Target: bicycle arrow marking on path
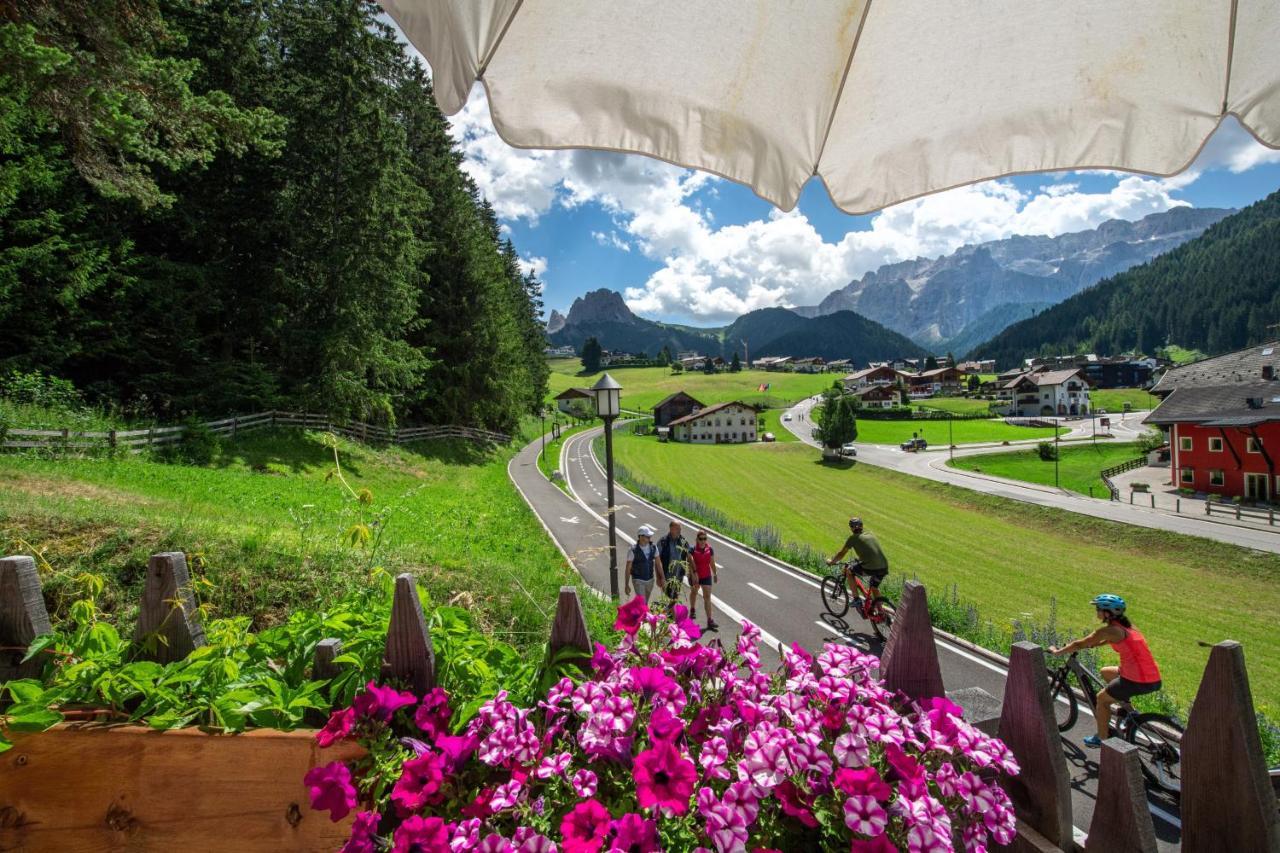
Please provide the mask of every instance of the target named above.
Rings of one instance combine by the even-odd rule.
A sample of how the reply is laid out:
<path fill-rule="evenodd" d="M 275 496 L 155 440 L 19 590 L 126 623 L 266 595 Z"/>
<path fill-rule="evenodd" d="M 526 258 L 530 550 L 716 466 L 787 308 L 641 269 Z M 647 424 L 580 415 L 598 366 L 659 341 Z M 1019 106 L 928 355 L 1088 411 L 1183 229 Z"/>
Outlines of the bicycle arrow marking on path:
<path fill-rule="evenodd" d="M 575 515 L 576 516 L 565 518 L 567 517 L 559 517 L 562 522 L 577 524 L 579 523 L 579 518 Z"/>

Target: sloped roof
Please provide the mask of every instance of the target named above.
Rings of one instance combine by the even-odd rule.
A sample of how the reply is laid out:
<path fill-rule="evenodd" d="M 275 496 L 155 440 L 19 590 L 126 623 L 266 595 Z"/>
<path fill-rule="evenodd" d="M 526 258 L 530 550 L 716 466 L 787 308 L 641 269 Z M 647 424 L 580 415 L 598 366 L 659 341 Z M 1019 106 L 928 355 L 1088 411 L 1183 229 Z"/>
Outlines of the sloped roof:
<path fill-rule="evenodd" d="M 557 395 L 554 399 L 558 400 L 565 399 L 591 398 L 592 396 L 589 389 L 576 387 L 571 387 Z"/>
<path fill-rule="evenodd" d="M 881 366 L 870 367 L 857 371 L 846 376 L 846 380 L 856 380 L 874 373 L 887 370 L 891 373 L 897 373 L 897 371 L 887 365 L 879 365 Z"/>
<path fill-rule="evenodd" d="M 1246 426 L 1268 421 L 1280 420 L 1280 382 L 1257 379 L 1253 381 L 1205 386 L 1181 386 L 1172 391 L 1145 420 L 1152 424 L 1197 423 L 1219 426 Z M 1260 409 L 1249 405 L 1249 399 L 1262 400 Z"/>
<path fill-rule="evenodd" d="M 1151 390 L 1154 395 L 1167 394 L 1177 388 L 1192 386 L 1200 387 L 1214 385 L 1235 384 L 1261 379 L 1263 367 L 1270 366 L 1275 374 L 1280 375 L 1280 341 L 1273 341 L 1167 370 Z"/>
<path fill-rule="evenodd" d="M 1068 368 L 1054 371 L 1032 371 L 1019 374 L 1001 385 L 1001 389 L 1013 389 L 1025 380 L 1031 382 L 1037 386 L 1056 385 L 1061 384 L 1074 376 L 1078 375 L 1082 383 L 1089 385 L 1080 368 Z"/>
<path fill-rule="evenodd" d="M 668 396 L 653 406 L 652 409 L 656 410 L 661 408 L 669 403 L 682 396 L 687 398 L 694 404 L 701 407 L 703 404 L 683 390 L 674 393 Z"/>
<path fill-rule="evenodd" d="M 758 412 L 759 410 L 756 406 L 739 401 L 729 401 L 716 404 L 699 410 L 699 411 L 674 420 L 669 423 L 671 427 L 693 421 L 707 415 L 715 413 L 732 406 L 740 406 Z"/>

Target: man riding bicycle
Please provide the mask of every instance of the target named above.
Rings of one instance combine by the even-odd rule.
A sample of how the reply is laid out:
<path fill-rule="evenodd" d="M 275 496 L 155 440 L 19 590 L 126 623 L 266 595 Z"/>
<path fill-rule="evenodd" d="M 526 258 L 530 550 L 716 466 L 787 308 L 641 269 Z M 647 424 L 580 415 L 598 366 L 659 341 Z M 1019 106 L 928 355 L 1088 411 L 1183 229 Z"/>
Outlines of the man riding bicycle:
<path fill-rule="evenodd" d="M 1110 736 L 1111 703 L 1127 703 L 1135 696 L 1155 692 L 1162 687 L 1161 676 L 1145 638 L 1132 624 L 1125 615 L 1126 603 L 1122 597 L 1111 594 L 1103 594 L 1095 597 L 1092 602 L 1103 625 L 1089 635 L 1059 648 L 1050 648 L 1050 653 L 1056 655 L 1071 654 L 1080 650 L 1110 644 L 1120 657 L 1120 666 L 1101 667 L 1101 677 L 1108 682 L 1104 690 L 1098 693 L 1095 711 L 1097 734 L 1084 738 L 1084 744 L 1091 747 L 1100 747 L 1103 739 Z"/>
<path fill-rule="evenodd" d="M 856 572 L 868 577 L 873 599 L 877 594 L 880 584 L 888 574 L 889 566 L 886 558 L 875 536 L 865 532 L 862 519 L 858 517 L 851 517 L 848 522 L 851 533 L 841 550 L 826 563 L 831 567 L 841 562 L 851 549 L 855 552 L 857 559 L 846 566 L 845 573 L 846 584 L 852 594 L 856 592 L 852 577 Z"/>

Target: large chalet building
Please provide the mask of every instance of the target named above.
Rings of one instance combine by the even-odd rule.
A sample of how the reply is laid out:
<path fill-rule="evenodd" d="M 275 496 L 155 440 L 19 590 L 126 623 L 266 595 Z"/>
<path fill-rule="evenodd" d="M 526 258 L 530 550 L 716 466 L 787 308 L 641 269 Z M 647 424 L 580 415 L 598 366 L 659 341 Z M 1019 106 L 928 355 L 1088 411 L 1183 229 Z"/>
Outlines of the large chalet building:
<path fill-rule="evenodd" d="M 652 408 L 655 427 L 667 427 L 673 421 L 686 416 L 704 408 L 704 404 L 682 390 L 669 395 Z"/>
<path fill-rule="evenodd" d="M 752 442 L 756 440 L 758 409 L 754 406 L 738 401 L 732 401 L 712 405 L 680 418 L 670 421 L 668 427 L 671 440 L 698 443 L 737 443 Z"/>
<path fill-rule="evenodd" d="M 1041 372 L 1033 371 L 1015 375 L 998 387 L 998 396 L 1006 402 L 1006 415 L 1028 417 L 1049 416 L 1068 417 L 1087 416 L 1090 411 L 1089 383 L 1080 369 L 1068 368 Z"/>
<path fill-rule="evenodd" d="M 1171 456 L 1171 485 L 1208 493 L 1259 501 L 1273 500 L 1280 491 L 1280 474 L 1275 467 L 1280 450 L 1280 340 L 1168 370 L 1150 391 L 1163 400 L 1145 421 L 1168 431 Z"/>

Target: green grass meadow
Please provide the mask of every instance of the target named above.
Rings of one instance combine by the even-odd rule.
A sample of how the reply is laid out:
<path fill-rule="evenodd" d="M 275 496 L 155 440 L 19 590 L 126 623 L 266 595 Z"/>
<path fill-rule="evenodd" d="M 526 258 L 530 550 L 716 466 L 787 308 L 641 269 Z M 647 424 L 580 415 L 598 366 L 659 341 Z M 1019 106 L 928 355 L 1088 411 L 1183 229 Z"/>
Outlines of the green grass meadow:
<path fill-rule="evenodd" d="M 879 444 L 899 444 L 912 438 L 914 434 L 924 437 L 931 446 L 945 447 L 951 441 L 958 445 L 966 444 L 1053 438 L 1055 430 L 1051 428 L 1012 426 L 998 419 L 990 420 L 875 420 L 862 418 L 858 420 L 858 441 Z"/>
<path fill-rule="evenodd" d="M 818 451 L 800 444 L 706 445 L 659 443 L 651 438 L 621 435 L 614 448 L 619 462 L 654 483 L 694 497 L 749 525 L 776 527 L 784 539 L 834 553 L 844 540 L 848 516 L 861 515 L 884 546 L 894 573 L 919 578 L 937 594 L 955 587 L 961 599 L 977 603 L 981 618 L 1007 633 L 1018 620 L 1044 626 L 1055 609 L 1058 629 L 1078 635 L 1094 627 L 1089 598 L 1106 590 L 1126 596 L 1135 622 L 1149 638 L 1170 694 L 1185 706 L 1194 696 L 1208 653 L 1196 641 L 1240 640 L 1245 647 L 1255 699 L 1261 711 L 1280 712 L 1280 641 L 1271 615 L 1280 611 L 1280 557 L 1207 540 L 1119 524 L 999 498 L 864 465 L 834 467 L 820 463 Z"/>
<path fill-rule="evenodd" d="M 7 554 L 37 554 L 50 615 L 61 616 L 78 593 L 76 577 L 85 572 L 99 573 L 107 582 L 101 605 L 123 624 L 132 624 L 149 554 L 181 549 L 212 587 L 205 595 L 216 615 L 249 615 L 257 628 L 278 623 L 297 607 L 313 608 L 368 582 L 373 567 L 415 574 L 437 603 L 455 603 L 475 613 L 479 625 L 525 649 L 544 643 L 561 584 L 580 582 L 507 478 L 506 466 L 515 448 L 481 451 L 468 444 L 450 441 L 377 449 L 337 439 L 341 470 L 354 495 L 334 475 L 334 454 L 321 433 L 284 430 L 251 434 L 223 448 L 211 466 L 196 466 L 133 458 L 41 458 L 31 455 L 0 455 L 0 543 Z M 592 595 L 581 596 L 594 635 L 612 622 L 606 606 Z M 362 545 L 351 545 L 352 530 L 363 523 L 370 535 Z M 367 488 L 372 500 L 366 506 L 356 496 Z"/>
<path fill-rule="evenodd" d="M 1102 470 L 1141 455 L 1135 443 L 1086 442 L 1059 446 L 1058 485 L 1086 496 L 1103 497 L 1108 494 L 1100 475 Z M 957 468 L 1044 485 L 1055 485 L 1055 462 L 1041 460 L 1036 448 L 1017 451 L 957 457 L 950 464 Z"/>

